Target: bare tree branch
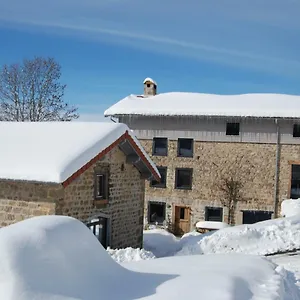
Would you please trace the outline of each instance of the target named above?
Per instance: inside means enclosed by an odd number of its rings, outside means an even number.
[[[24,60],[22,65],[4,65],[0,71],[0,121],[31,121],[35,122],[44,121],[70,121],[79,117],[76,107],[71,106],[67,103],[63,101],[64,91],[67,86],[60,83],[61,71],[60,65],[52,58],[46,58],[37,57],[31,60]]]

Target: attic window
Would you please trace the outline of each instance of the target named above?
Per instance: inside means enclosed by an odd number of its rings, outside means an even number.
[[[100,200],[107,200],[108,194],[108,179],[106,174],[95,174],[94,193],[95,199]]]
[[[239,135],[240,131],[240,123],[227,123],[226,126],[226,135]]]
[[[294,124],[293,129],[293,137],[300,137],[300,124]]]

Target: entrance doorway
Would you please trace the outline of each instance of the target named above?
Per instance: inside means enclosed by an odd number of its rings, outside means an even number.
[[[87,226],[93,233],[97,238],[104,248],[107,248],[108,246],[108,219],[109,218],[100,216],[100,217],[94,219],[90,221],[87,225]]]
[[[174,209],[174,224],[175,234],[177,235],[181,235],[190,231],[190,207],[182,206],[175,206]]]

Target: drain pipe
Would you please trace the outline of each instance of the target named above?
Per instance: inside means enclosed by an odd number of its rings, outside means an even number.
[[[276,156],[275,171],[275,175],[274,194],[274,217],[275,219],[278,215],[278,195],[279,177],[279,172],[280,154],[280,129],[278,120],[276,117],[275,121],[276,129]]]

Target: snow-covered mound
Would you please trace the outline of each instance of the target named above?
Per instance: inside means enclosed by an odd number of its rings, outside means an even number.
[[[176,255],[204,254],[221,253],[239,253],[263,255],[272,254],[296,249],[300,249],[300,216],[294,216],[294,217],[275,219],[261,222],[249,225],[242,225],[218,230],[210,234],[194,237],[186,241],[181,250]]]
[[[200,221],[196,223],[196,228],[200,228],[207,229],[216,230],[226,228],[231,226],[224,222],[210,221]]]
[[[127,247],[129,248],[121,249],[107,249],[107,251],[116,262],[121,263],[134,261],[147,260],[154,259],[155,257],[152,252],[144,250],[144,249],[135,248]]]
[[[191,256],[162,258],[149,261],[134,262],[126,265],[126,268],[136,272],[156,274],[163,274],[166,278],[159,283],[156,294],[149,297],[148,300],[185,299],[240,300],[258,299],[263,300],[293,300],[300,299],[300,294],[298,289],[295,284],[295,279],[293,275],[264,258],[257,256],[253,256],[233,254],[221,255]]]
[[[144,249],[151,252],[157,257],[162,257],[169,256],[173,255],[180,250],[182,246],[179,242],[180,239],[177,238],[172,234],[163,229],[152,229],[150,230],[145,230],[144,232],[143,241]]]
[[[281,205],[281,215],[284,217],[289,217],[297,215],[300,215],[300,199],[286,199],[288,200],[284,200]]]

